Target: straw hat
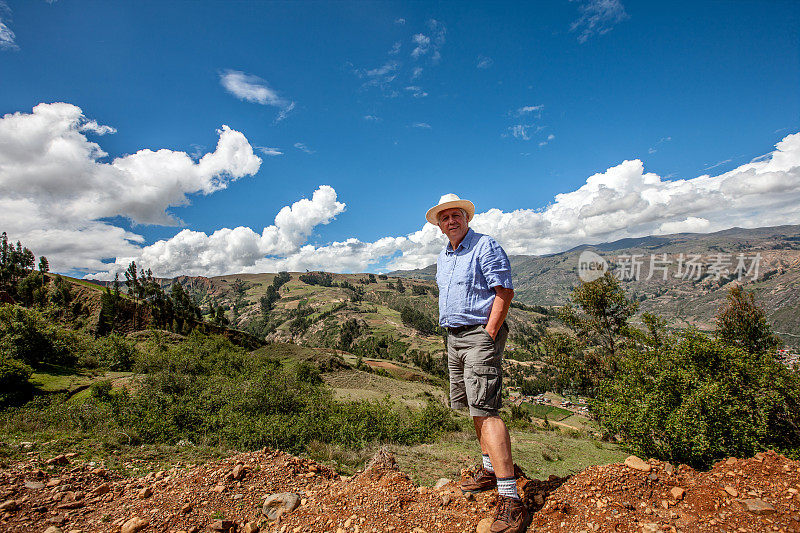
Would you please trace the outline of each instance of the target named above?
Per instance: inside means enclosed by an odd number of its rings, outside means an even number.
[[[468,223],[473,218],[475,210],[474,204],[468,200],[460,199],[456,194],[449,193],[442,196],[441,197],[438,204],[427,211],[426,218],[431,224],[438,225],[438,213],[443,210],[453,208],[461,208],[466,211]]]

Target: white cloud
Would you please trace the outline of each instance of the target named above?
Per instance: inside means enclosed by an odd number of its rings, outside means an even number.
[[[418,98],[422,98],[428,96],[428,93],[424,91],[421,87],[417,86],[408,86],[404,88],[406,91],[411,93],[413,97]]]
[[[89,140],[84,132],[110,129],[85,118],[79,107],[65,103],[41,104],[33,108],[32,112],[7,114],[0,118],[0,227],[15,239],[20,239],[39,254],[48,256],[55,271],[79,268],[100,269],[104,258],[133,253],[142,241],[141,236],[114,226],[105,220],[115,217],[123,217],[140,224],[174,225],[180,222],[169,211],[169,207],[187,205],[191,194],[209,194],[227,187],[230,182],[257,173],[261,162],[243,134],[224,126],[218,131],[219,139],[215,151],[205,154],[196,162],[186,153],[163,149],[155,151],[146,149],[105,162],[107,155],[98,144]]]
[[[402,18],[398,18],[393,22],[398,25],[405,25],[406,23],[406,19]]]
[[[521,140],[528,141],[532,138],[528,135],[528,130],[533,126],[525,124],[519,124],[511,126],[507,129],[507,134],[510,134],[514,137]]]
[[[15,34],[0,18],[0,50],[18,50],[19,48],[15,41]]]
[[[395,41],[397,42],[394,42],[392,47],[388,53],[390,54],[388,55],[396,55],[400,52],[402,45],[403,44],[399,41]]]
[[[571,24],[570,31],[579,31],[578,41],[583,44],[590,38],[595,35],[602,35],[609,32],[619,23],[629,18],[623,6],[619,0],[583,0],[580,4],[579,9],[581,14],[580,18],[575,21]]]
[[[477,62],[476,67],[479,69],[486,69],[490,68],[493,64],[493,60],[489,57],[481,55],[477,56]]]
[[[100,125],[94,120],[87,121],[80,127],[80,131],[90,131],[100,135],[113,134],[117,132],[116,128],[106,125]]]
[[[311,154],[315,153],[315,151],[311,149],[305,144],[301,142],[296,142],[293,146],[297,149],[309,154]]]
[[[273,157],[283,155],[283,153],[280,149],[272,147],[257,147],[257,148],[262,154]]]
[[[424,69],[421,67],[414,67],[412,71],[411,77],[412,81],[420,77]]]
[[[517,109],[514,113],[515,116],[521,116],[532,113],[537,113],[541,111],[544,107],[543,105],[534,105],[532,106],[524,106]]]
[[[412,127],[422,129],[430,129],[432,128],[430,124],[423,122],[417,122],[412,124]]]
[[[379,117],[374,115],[364,115],[364,117],[363,118],[368,121],[377,122],[379,122],[383,120]]]
[[[280,109],[276,122],[282,120],[295,106],[294,102],[282,97],[268,85],[266,81],[257,76],[234,70],[226,70],[220,73],[220,81],[223,87],[230,93],[242,100],[263,105],[268,105]]]

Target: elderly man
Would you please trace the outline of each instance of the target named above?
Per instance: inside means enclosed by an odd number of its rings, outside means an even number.
[[[515,469],[511,454],[509,433],[498,413],[501,403],[502,377],[502,356],[508,332],[505,320],[514,294],[508,257],[496,241],[488,236],[474,232],[468,225],[476,210],[471,201],[461,199],[454,194],[446,194],[426,215],[426,219],[439,227],[449,241],[437,259],[437,282],[439,289],[439,323],[448,330],[447,344],[451,408],[469,408],[482,452],[482,466],[473,477],[462,482],[462,491],[474,493],[497,487],[499,498],[498,512],[491,527],[492,533],[525,531],[531,519],[517,493]]]

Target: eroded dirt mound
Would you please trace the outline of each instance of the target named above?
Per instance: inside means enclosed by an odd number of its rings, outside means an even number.
[[[138,477],[125,477],[91,464],[78,464],[72,456],[40,457],[32,451],[29,460],[0,470],[0,531],[19,532],[115,532],[156,531],[173,532],[226,531],[341,532],[454,533],[483,531],[494,514],[497,497],[493,490],[475,496],[461,494],[458,480],[443,480],[434,488],[416,486],[405,473],[398,471],[389,456],[381,456],[367,470],[351,478],[341,476],[325,466],[276,451],[262,450],[199,465],[179,463],[171,469]],[[627,463],[592,467],[566,480],[553,476],[546,481],[520,479],[517,486],[535,517],[530,531],[561,532],[626,531],[769,531],[800,532],[800,463],[770,452],[746,460],[728,459],[705,473],[653,460],[647,462],[630,458]]]

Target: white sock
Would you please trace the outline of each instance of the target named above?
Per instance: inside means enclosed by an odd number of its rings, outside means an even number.
[[[497,478],[497,484],[498,494],[501,496],[505,496],[510,498],[519,499],[517,490],[516,477],[510,477],[508,478]]]
[[[482,454],[482,460],[483,466],[485,470],[491,473],[495,473],[494,472],[490,458],[488,454]]]

